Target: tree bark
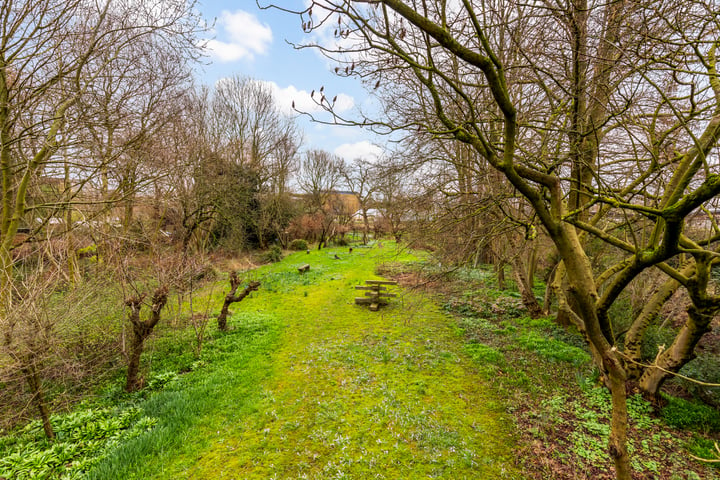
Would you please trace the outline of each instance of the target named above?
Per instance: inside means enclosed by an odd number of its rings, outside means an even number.
[[[26,367],[21,370],[25,376],[28,387],[32,396],[32,402],[38,410],[46,437],[51,440],[55,440],[55,434],[50,421],[50,414],[44,395],[39,375],[32,359],[30,359]]]
[[[659,353],[653,365],[645,370],[639,381],[639,387],[643,394],[656,398],[664,381],[670,377],[696,356],[694,352],[697,344],[704,334],[710,330],[710,325],[714,314],[705,312],[692,305],[688,308],[688,319],[676,336],[670,347]]]
[[[627,410],[626,374],[619,361],[614,356],[610,358],[606,357],[605,366],[607,369],[607,382],[610,390],[612,407],[611,424],[611,429],[609,439],[609,453],[615,464],[617,480],[632,480],[632,471],[627,446],[628,417]]]
[[[127,299],[125,303],[130,309],[128,318],[132,325],[133,331],[133,336],[131,342],[131,351],[128,362],[128,369],[125,390],[129,392],[135,391],[141,387],[140,382],[138,377],[140,364],[140,360],[144,345],[144,341],[148,338],[159,321],[161,311],[167,302],[168,289],[167,286],[162,286],[155,291],[152,298],[150,318],[144,320],[139,319],[145,294]]]
[[[532,289],[530,282],[525,273],[525,271],[519,260],[515,259],[513,266],[514,274],[518,288],[520,292],[522,301],[524,305],[528,310],[529,315],[534,319],[539,318],[545,314],[542,307],[537,300]]]
[[[222,331],[227,331],[227,317],[229,313],[229,308],[232,303],[240,302],[245,298],[253,291],[257,291],[260,285],[260,282],[251,282],[241,293],[236,295],[236,292],[242,282],[239,278],[237,272],[234,271],[229,274],[231,290],[226,296],[220,313],[218,317],[218,328]]]
[[[496,274],[498,287],[498,290],[503,291],[506,289],[506,281],[505,274],[504,270],[505,262],[501,260],[498,264],[495,265]]]

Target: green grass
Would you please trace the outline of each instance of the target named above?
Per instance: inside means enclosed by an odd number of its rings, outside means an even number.
[[[275,317],[256,313],[238,314],[233,317],[234,330],[227,334],[217,334],[203,351],[198,368],[167,384],[163,390],[150,396],[141,405],[144,414],[158,420],[158,425],[151,432],[124,443],[94,468],[87,477],[92,479],[133,478],[144,478],[158,466],[173,459],[176,449],[206,444],[204,439],[192,434],[192,429],[207,422],[218,422],[220,418],[237,421],[243,412],[252,411],[259,397],[257,385],[273,371],[268,355],[276,345],[280,334],[280,323]]]
[[[350,255],[345,248],[296,253],[251,274],[262,283],[261,290],[234,307],[228,335],[212,331],[199,361],[176,349],[181,361],[164,358],[171,346],[157,346],[153,366],[158,373],[149,377],[158,391],[139,403],[144,415],[157,419],[156,428],[126,442],[97,464],[88,479],[191,478],[196,479],[337,478],[524,478],[514,469],[512,425],[489,385],[471,364],[472,351],[465,351],[450,318],[426,298],[396,289],[401,295],[377,313],[354,304],[355,286],[377,277],[374,272],[377,263],[415,260],[410,255],[396,251],[393,244],[385,243],[383,248],[357,249]],[[299,276],[297,266],[310,263],[311,271]],[[192,371],[174,377],[173,368]]]

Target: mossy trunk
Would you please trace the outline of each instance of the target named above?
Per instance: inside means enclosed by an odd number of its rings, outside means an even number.
[[[614,462],[616,471],[616,476],[617,480],[632,480],[632,472],[629,454],[627,448],[628,419],[627,408],[626,375],[617,358],[609,358],[605,364],[607,371],[607,382],[610,390],[612,407],[611,423],[611,427],[609,439],[609,453]]]
[[[624,352],[629,359],[628,366],[627,365],[629,378],[636,379],[643,375],[644,371],[642,364],[642,349],[643,339],[648,329],[656,319],[662,307],[672,296],[676,292],[680,285],[676,280],[671,278],[666,281],[646,302],[640,313],[633,322],[626,335]],[[683,274],[688,273],[683,270]]]
[[[688,311],[688,319],[676,336],[670,347],[659,353],[654,363],[646,369],[640,378],[638,385],[643,394],[652,397],[656,397],[665,380],[681,369],[684,365],[695,357],[694,351],[697,344],[704,334],[709,331],[714,312],[704,312],[694,306],[689,306]]]
[[[140,337],[134,332],[128,363],[127,375],[125,389],[128,392],[136,391],[141,388],[141,382],[139,378],[140,361],[142,352],[144,347],[144,342],[146,337]]]
[[[597,302],[599,297],[596,289],[592,266],[575,231],[569,226],[556,230],[555,243],[563,259],[563,267],[566,273],[565,280],[559,284],[561,296],[567,295],[565,306],[566,313],[585,337],[595,364],[600,367],[605,377],[606,387],[610,390],[612,402],[611,425],[609,440],[609,453],[614,462],[617,480],[631,480],[630,457],[627,448],[627,433],[628,429],[626,384],[627,374],[612,342],[612,338],[606,334],[607,327],[604,323],[608,320],[598,314]],[[558,273],[563,269],[559,268]]]

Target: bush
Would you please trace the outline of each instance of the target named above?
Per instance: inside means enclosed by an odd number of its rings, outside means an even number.
[[[306,240],[302,239],[295,239],[290,243],[289,248],[290,250],[297,251],[307,250],[308,248],[308,244]]]
[[[715,354],[704,352],[685,365],[680,371],[681,374],[704,383],[716,384],[720,383],[720,358]],[[712,387],[685,380],[679,379],[678,383],[686,388],[695,398],[715,407],[720,407],[720,387]]]
[[[668,403],[662,410],[662,415],[666,423],[673,427],[693,430],[701,432],[715,432],[720,431],[720,412],[713,408],[704,404],[689,401],[679,398],[667,396]]]
[[[264,260],[270,263],[275,263],[281,261],[283,257],[282,255],[282,251],[281,247],[277,245],[273,245],[264,255]]]

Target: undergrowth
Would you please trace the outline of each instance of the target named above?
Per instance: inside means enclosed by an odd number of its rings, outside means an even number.
[[[525,440],[521,452],[528,478],[565,478],[614,479],[612,462],[607,451],[611,405],[608,391],[601,385],[582,337],[578,333],[560,327],[549,318],[529,319],[516,291],[498,290],[492,269],[461,269],[442,274],[442,288],[433,287],[443,303],[443,308],[457,318],[456,332],[466,340],[465,351],[476,363],[478,369],[487,379],[492,379],[506,401]],[[668,396],[666,406],[659,411],[637,394],[628,398],[630,429],[628,449],[631,455],[635,479],[711,479],[720,477],[713,466],[692,460],[690,454],[706,459],[716,457],[714,433],[720,431],[720,413],[712,407]],[[411,270],[429,279],[439,279],[438,266],[431,264],[394,267],[396,276]]]
[[[157,418],[145,416],[140,408],[133,406],[124,408],[84,409],[69,414],[52,416],[51,423],[56,435],[55,442],[47,441],[41,421],[33,421],[13,434],[0,437],[0,478],[20,480],[31,479],[77,479],[84,478],[88,471],[109,455],[115,447],[149,432],[158,422]]]

